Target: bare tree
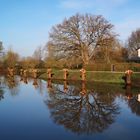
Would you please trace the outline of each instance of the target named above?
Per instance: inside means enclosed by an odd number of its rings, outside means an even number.
[[[53,49],[54,56],[58,59],[75,57],[80,58],[82,60],[83,64],[88,64],[91,59],[91,58],[95,57],[95,49],[102,46],[109,46],[112,42],[114,39],[115,34],[112,31],[113,25],[108,22],[105,18],[100,15],[96,16],[88,14],[83,15],[77,14],[76,15],[64,20],[61,24],[59,24],[53,27],[49,35],[49,40],[47,45],[48,47],[52,52]]]
[[[135,30],[137,31],[133,31],[128,39],[127,44],[128,49],[129,53],[129,57],[132,57],[137,56],[137,49],[140,48],[140,29]]]
[[[36,62],[37,64],[36,63],[36,67],[42,67],[43,65],[43,50],[41,46],[39,47],[34,51],[32,59],[33,58]]]
[[[40,46],[34,51],[33,55],[33,59],[34,58],[40,61],[41,59],[42,61],[43,55],[42,47]]]

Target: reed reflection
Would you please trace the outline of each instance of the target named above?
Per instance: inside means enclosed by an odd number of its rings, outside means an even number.
[[[97,93],[92,90],[87,90],[86,87],[86,83],[83,81],[81,84],[81,88],[78,88],[73,86],[69,86],[69,89],[66,94],[60,86],[56,85],[53,88],[54,92],[53,94],[49,94],[49,99],[44,101],[50,110],[52,119],[58,124],[62,125],[73,132],[80,134],[85,133],[89,134],[97,132],[101,132],[108,128],[110,124],[112,124],[115,120],[116,115],[119,113],[119,108],[117,104],[115,102],[115,96],[109,94],[108,97],[102,95]]]
[[[63,82],[63,89],[66,94],[68,91],[68,82],[69,81],[65,80]]]
[[[2,88],[0,88],[0,100],[4,99],[4,92]]]

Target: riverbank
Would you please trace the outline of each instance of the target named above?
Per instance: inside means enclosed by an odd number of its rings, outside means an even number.
[[[123,81],[122,76],[124,76],[124,72],[119,72],[103,71],[87,71],[86,74],[86,81],[104,82],[105,83],[116,83],[120,84],[124,83],[124,79]],[[80,71],[78,70],[69,70],[69,73],[67,81],[68,80],[81,80],[80,73]],[[64,80],[63,79],[63,71],[61,70],[53,70],[52,72],[53,74],[52,79]],[[140,82],[140,73],[133,73],[132,78],[133,82],[134,81]],[[44,79],[48,79],[47,74],[48,73],[43,73],[45,74],[41,74],[39,78]]]

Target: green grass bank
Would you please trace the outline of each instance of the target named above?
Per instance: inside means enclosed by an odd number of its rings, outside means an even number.
[[[123,81],[122,76],[124,76],[124,72],[118,72],[102,71],[87,71],[86,74],[86,81],[104,82],[105,83],[124,83],[124,79]],[[81,74],[79,70],[69,70],[68,80],[77,80],[75,81],[81,80],[80,74]],[[53,74],[52,79],[64,80],[63,79],[63,71],[61,70],[53,70],[52,72]],[[132,78],[133,82],[134,81],[140,82],[140,73],[133,73]],[[41,74],[39,78],[43,79],[47,79],[48,77],[47,78],[47,73],[42,73],[44,74]]]

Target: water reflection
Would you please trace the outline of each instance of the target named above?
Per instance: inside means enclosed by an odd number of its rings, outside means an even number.
[[[66,94],[68,91],[68,82],[69,81],[65,80],[63,82],[63,89]]]
[[[26,84],[28,84],[28,80],[27,77],[23,77],[23,82]]]
[[[128,100],[132,98],[133,96],[131,89],[131,85],[126,85],[125,88],[125,94]]]
[[[140,102],[138,101],[138,97],[136,96],[132,97],[128,102],[129,107],[130,107],[132,112],[139,116],[140,116]]]
[[[11,95],[14,96],[18,95],[19,91],[19,82],[16,76],[11,76],[9,75],[4,78],[4,83],[7,87],[9,90]]]
[[[125,96],[127,97],[127,101],[128,105],[133,113],[134,113],[139,116],[140,116],[140,94],[138,93],[139,94],[134,94],[132,93],[132,89],[131,85],[127,85],[126,87],[125,85]]]
[[[11,95],[16,95],[20,94],[20,85],[24,86],[28,84],[28,85],[33,87],[33,90],[31,87],[31,92],[37,90],[40,95],[43,95],[44,91],[48,90],[42,98],[43,102],[43,106],[45,102],[45,109],[49,110],[51,117],[51,122],[52,120],[58,125],[64,126],[64,128],[74,133],[79,134],[87,134],[102,133],[114,124],[114,122],[118,121],[116,118],[121,114],[121,110],[122,106],[116,101],[121,98],[127,104],[129,108],[135,116],[140,116],[140,94],[138,90],[134,91],[131,86],[126,86],[124,89],[115,85],[107,85],[92,83],[88,83],[84,81],[78,82],[78,83],[65,80],[60,82],[61,81],[52,81],[50,78],[47,83],[42,80],[35,78],[33,79],[25,77],[8,76],[0,79],[0,100],[5,100],[3,82],[4,82],[6,87],[8,87]]]
[[[68,87],[72,89],[68,91],[65,95],[65,91],[61,90],[61,87],[57,86],[55,86],[54,90],[55,90],[54,94],[50,94],[50,99],[45,101],[46,105],[50,108],[51,116],[56,123],[62,125],[73,132],[80,134],[84,133],[91,134],[89,133],[101,132],[114,122],[116,116],[119,112],[119,107],[115,102],[115,97],[110,94],[106,95],[99,94],[93,91],[87,91],[85,82],[81,82],[82,88],[80,89],[73,87]]]
[[[4,92],[1,86],[0,85],[0,100],[4,99]],[[0,84],[1,85],[1,81]]]
[[[0,100],[4,99],[4,95],[3,86],[3,80],[0,76]]]
[[[37,88],[39,87],[38,82],[36,78],[34,78],[33,81],[33,85],[36,89]]]

